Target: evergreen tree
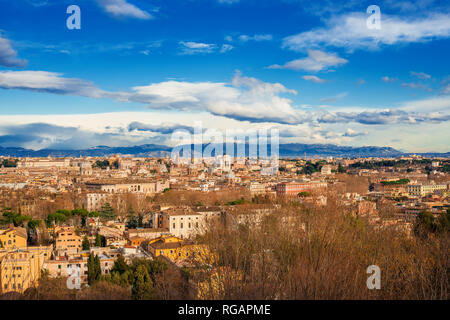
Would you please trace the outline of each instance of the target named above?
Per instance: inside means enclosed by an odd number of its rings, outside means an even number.
[[[119,255],[112,268],[111,272],[115,272],[121,275],[130,269],[130,268],[125,261],[124,257],[121,255]]]
[[[87,237],[84,237],[82,244],[82,250],[90,250],[90,243]]]
[[[154,297],[153,290],[153,283],[147,270],[144,265],[139,265],[136,270],[134,274],[134,278],[132,290],[133,298],[136,300],[149,300]]]
[[[98,232],[96,235],[95,242],[95,247],[101,247],[102,245],[102,241],[101,236]]]
[[[101,272],[100,261],[98,256],[93,254],[94,253],[90,253],[87,264],[88,266],[88,283],[89,285],[93,285],[96,281],[98,281],[101,276]]]
[[[107,220],[113,220],[116,218],[116,214],[110,203],[105,203],[102,207],[100,212],[100,216],[103,218]]]

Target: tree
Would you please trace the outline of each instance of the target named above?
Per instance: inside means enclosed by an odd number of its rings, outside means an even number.
[[[92,285],[100,279],[101,275],[101,271],[100,260],[98,256],[93,254],[94,253],[90,253],[88,260],[87,267],[88,265],[88,281],[89,285]]]
[[[95,239],[95,246],[98,247],[106,247],[106,239],[102,234],[101,236],[98,232]]]
[[[51,214],[50,214],[47,216],[46,223],[48,227],[50,227],[59,222],[64,222],[66,221],[66,217],[65,215],[61,213],[56,212]]]
[[[124,257],[121,255],[119,255],[113,266],[113,267],[111,270],[112,273],[117,273],[120,275],[131,269],[125,261]]]
[[[100,216],[105,219],[110,220],[114,220],[116,216],[116,214],[110,203],[105,203],[102,207],[100,212]]]
[[[155,297],[154,296],[153,283],[149,274],[145,266],[140,264],[136,269],[134,276],[132,291],[133,298],[136,300],[149,300]]]
[[[82,250],[90,250],[90,243],[88,238],[86,237],[85,236],[82,242]]]

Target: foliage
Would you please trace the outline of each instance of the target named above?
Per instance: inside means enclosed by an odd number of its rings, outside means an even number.
[[[13,160],[9,159],[2,159],[4,160],[0,163],[0,167],[2,166],[6,168],[17,167],[17,163],[18,161],[17,159]]]
[[[134,273],[134,277],[132,291],[132,295],[135,300],[149,300],[154,298],[153,282],[147,270],[144,265],[138,265]]]
[[[411,181],[408,179],[398,179],[400,180],[392,181],[382,181],[380,182],[384,185],[402,185],[407,184]]]
[[[105,203],[102,207],[100,211],[100,216],[104,219],[109,220],[113,220],[116,218],[116,214],[110,203]]]
[[[88,284],[91,285],[98,281],[101,277],[101,271],[100,260],[98,256],[93,254],[94,253],[90,253],[87,264],[88,268]]]
[[[89,239],[85,236],[82,242],[82,250],[87,251],[85,250],[90,250],[90,244]]]

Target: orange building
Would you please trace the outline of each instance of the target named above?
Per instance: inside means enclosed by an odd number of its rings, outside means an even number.
[[[11,224],[7,229],[0,230],[0,247],[9,250],[23,248],[27,248],[27,233],[25,228],[15,227]]]
[[[58,255],[71,254],[75,254],[81,252],[82,248],[82,238],[76,234],[74,226],[68,227],[55,227],[55,249]]]

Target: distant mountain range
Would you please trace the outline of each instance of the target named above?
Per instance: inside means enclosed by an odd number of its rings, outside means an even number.
[[[127,147],[117,147],[99,146],[87,149],[79,150],[61,150],[47,149],[35,150],[11,147],[0,147],[0,156],[25,157],[76,157],[85,156],[100,157],[118,154],[127,155],[131,155],[139,157],[164,157],[171,154],[172,147],[161,145],[148,144],[144,145]],[[410,155],[413,153],[405,153],[389,147],[383,147],[369,146],[361,147],[341,146],[330,144],[305,144],[294,143],[290,144],[279,144],[279,151],[280,157],[302,157],[306,154],[307,157],[325,157],[329,156],[338,157],[396,157],[404,155]],[[414,153],[419,155],[431,157],[450,157],[450,152],[444,153]],[[245,145],[246,153],[248,156],[248,145]],[[235,143],[235,153],[238,147]],[[270,156],[270,145],[268,152]],[[203,149],[208,145],[203,145]],[[226,150],[225,145],[223,150]]]

